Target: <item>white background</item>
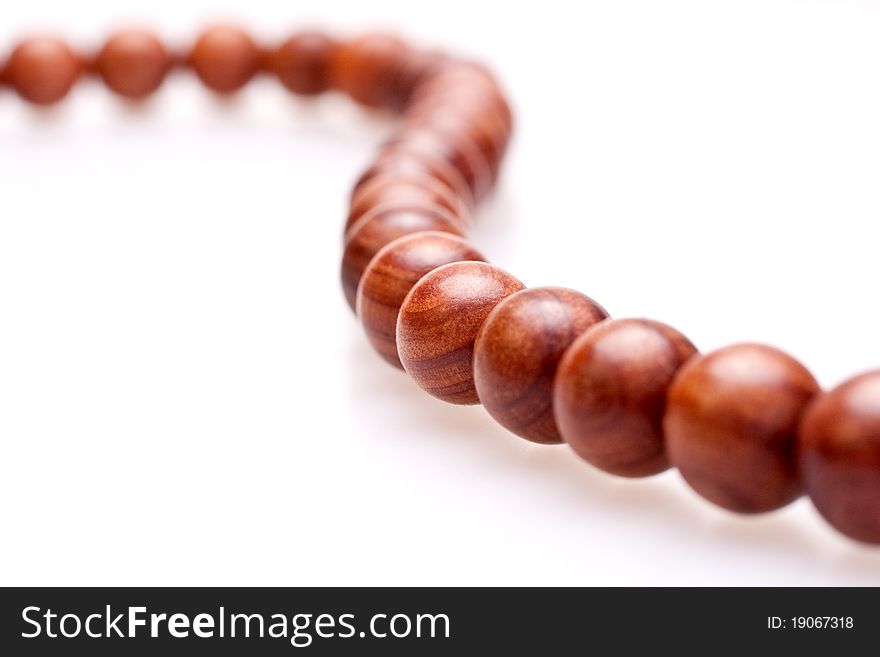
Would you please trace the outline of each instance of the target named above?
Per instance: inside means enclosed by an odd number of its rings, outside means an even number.
[[[0,584],[230,585],[441,584],[880,584],[880,550],[858,546],[828,529],[805,500],[768,516],[744,519],[713,508],[692,494],[673,471],[639,483],[611,478],[580,462],[564,447],[536,447],[503,431],[478,407],[450,407],[429,397],[373,354],[343,300],[337,277],[347,189],[391,124],[332,97],[309,105],[264,79],[229,104],[218,103],[187,77],[173,78],[144,110],[128,109],[93,82],[85,83],[57,111],[37,112],[6,91],[0,99]],[[314,24],[350,33],[380,26],[487,61],[499,75],[515,103],[518,131],[499,190],[482,213],[474,242],[530,286],[559,284],[585,291],[618,316],[650,316],[682,328],[704,351],[745,339],[785,346],[828,386],[880,362],[877,245],[880,214],[880,5],[864,0],[620,0],[541,3],[332,1],[67,2],[5,3],[0,38],[5,45],[36,28],[54,28],[84,47],[133,17],[175,39],[186,39],[209,19],[231,17],[268,39]]]

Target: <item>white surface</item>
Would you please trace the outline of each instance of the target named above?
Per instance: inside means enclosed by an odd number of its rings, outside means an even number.
[[[433,400],[373,355],[343,300],[338,281],[340,230],[348,187],[389,125],[333,98],[310,106],[261,81],[225,108],[186,78],[172,80],[144,111],[129,111],[96,85],[82,85],[60,109],[39,116],[7,92],[0,96],[0,497],[0,584],[796,584],[880,584],[880,551],[859,547],[828,529],[805,500],[765,518],[740,518],[712,508],[689,491],[674,472],[641,483],[614,479],[591,469],[563,448],[533,447],[497,427],[480,408],[456,408]],[[474,242],[530,285],[561,284],[586,291],[617,316],[651,316],[682,328],[704,351],[739,340],[760,340],[786,347],[828,385],[880,362],[877,246],[880,211],[880,5],[845,0],[636,1],[511,3],[469,2],[219,2],[78,2],[33,0],[4,7],[2,44],[35,27],[54,27],[85,45],[131,16],[181,38],[214,16],[239,18],[265,36],[312,24],[355,30],[384,25],[422,42],[485,58],[504,81],[515,103],[519,128],[501,187],[481,218]]]

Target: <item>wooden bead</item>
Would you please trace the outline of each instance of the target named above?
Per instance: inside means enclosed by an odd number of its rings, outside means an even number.
[[[301,95],[315,95],[326,91],[330,86],[330,65],[337,43],[325,34],[314,32],[306,32],[292,36],[275,49],[269,57],[268,67],[288,90]]]
[[[397,342],[399,356],[405,370],[428,393],[442,400],[457,404],[475,404],[480,402],[474,383],[472,362],[474,342],[486,316],[503,299],[524,288],[521,282],[503,270],[482,262],[459,262],[442,266],[430,272],[418,281],[403,301],[397,322]]]
[[[437,158],[447,161],[459,172],[467,184],[468,188],[476,199],[483,199],[491,188],[493,181],[492,169],[484,156],[476,145],[466,134],[448,134],[415,126],[400,130],[384,145],[388,151],[412,154],[428,158]]]
[[[729,510],[744,513],[766,512],[782,507],[797,498],[801,491],[795,460],[795,436],[802,412],[819,388],[811,373],[790,356],[774,348],[756,344],[739,344],[690,360],[674,378],[669,392],[664,422],[668,453],[671,463],[678,468],[686,481],[703,497]]]
[[[482,108],[490,108],[504,124],[509,131],[513,124],[512,112],[495,78],[483,67],[472,62],[450,61],[444,65],[436,67],[420,85],[413,95],[411,106],[426,100],[433,102],[439,101],[458,108],[478,106]]]
[[[510,137],[512,125],[510,111],[498,87],[488,74],[478,67],[458,64],[441,67],[421,85],[407,109],[406,120],[410,125],[418,125],[444,134],[455,133],[465,134],[478,148],[496,176]]]
[[[34,37],[22,41],[12,52],[4,70],[4,77],[25,100],[38,105],[50,105],[62,100],[68,93],[82,72],[83,66],[81,59],[61,40],[49,37]]]
[[[171,57],[162,43],[154,34],[140,30],[129,30],[115,34],[109,39],[99,53],[94,63],[95,69],[110,89],[123,96],[133,99],[141,99],[156,91],[162,83],[171,65]]]
[[[435,179],[428,176],[417,176],[405,177],[398,175],[388,175],[374,178],[368,184],[363,186],[352,199],[350,211],[345,226],[346,231],[367,213],[377,207],[409,204],[421,206],[434,206],[441,207],[459,220],[465,226],[470,215],[467,208],[462,200]]]
[[[239,90],[252,78],[259,68],[261,55],[260,50],[250,36],[242,30],[231,26],[215,26],[205,31],[198,39],[189,56],[189,62],[205,86],[219,93],[229,93]]]
[[[851,538],[868,543],[880,544],[880,370],[855,377],[829,392],[818,396],[806,411],[799,433],[799,463],[805,489],[820,513],[832,526]]]
[[[336,49],[331,65],[331,75],[335,87],[347,94],[358,103],[370,107],[394,107],[400,105],[401,99],[394,97],[395,81],[405,67],[411,54],[409,47],[401,40],[393,36],[381,34],[369,34],[343,43]]]
[[[373,347],[390,364],[402,368],[396,344],[396,328],[398,315],[403,301],[409,291],[421,277],[440,266],[454,262],[474,260],[485,261],[483,255],[464,240],[450,233],[427,231],[412,234],[396,239],[382,248],[370,262],[360,281],[357,293],[357,314]]]
[[[358,284],[370,261],[382,247],[394,240],[405,235],[421,231],[433,230],[447,232],[457,235],[462,235],[460,224],[453,216],[439,208],[400,206],[389,208],[378,208],[365,216],[353,226],[347,234],[342,260],[341,275],[343,290],[350,307],[355,311]]]
[[[497,422],[519,436],[536,443],[551,444],[562,442],[553,414],[553,378],[562,355],[574,339],[590,327],[608,317],[607,312],[587,296],[567,288],[543,287],[522,290],[501,301],[488,315],[476,339],[474,349],[474,382],[480,401]]]
[[[616,475],[630,477],[650,476],[669,468],[662,428],[662,421],[668,389],[675,372],[697,352],[692,343],[680,333],[667,325],[647,319],[622,319],[605,321],[591,328],[573,342],[559,365],[554,386],[554,402],[555,416],[562,436],[579,456],[598,468]]]
[[[474,144],[491,170],[493,182],[497,177],[510,134],[497,118],[489,114],[471,114],[460,110],[441,106],[434,107],[430,106],[423,108],[417,108],[418,112],[407,116],[407,124],[445,135],[451,139],[463,138],[468,140]]]
[[[409,105],[412,98],[424,81],[430,77],[434,71],[448,63],[449,59],[444,53],[426,51],[410,51],[409,55],[404,59],[396,69],[388,84],[388,103],[390,108],[399,111],[405,110]]]
[[[428,156],[424,154],[403,152],[396,150],[383,150],[375,161],[359,178],[352,192],[352,200],[358,195],[363,187],[369,184],[376,178],[396,175],[402,178],[415,176],[432,178],[448,189],[469,208],[475,207],[475,200],[473,194],[461,174],[447,161],[438,155]]]

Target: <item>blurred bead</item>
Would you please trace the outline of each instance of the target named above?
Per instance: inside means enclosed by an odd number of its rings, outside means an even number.
[[[820,513],[836,529],[853,539],[869,543],[880,544],[880,370],[855,377],[829,392],[818,396],[806,411],[800,430],[799,443],[799,462],[805,489]]]
[[[401,111],[405,109],[423,81],[431,75],[433,71],[447,63],[449,59],[446,55],[437,52],[411,51],[409,56],[403,60],[395,70],[388,83],[388,103],[390,108],[397,111]]]
[[[462,200],[435,179],[427,176],[415,177],[403,177],[396,174],[373,178],[369,184],[363,186],[352,199],[350,212],[345,225],[346,231],[368,212],[376,208],[404,204],[441,207],[461,221],[465,226],[470,214]]]
[[[23,98],[34,104],[45,105],[56,103],[66,96],[82,72],[83,65],[81,59],[61,40],[49,37],[34,37],[22,41],[12,52],[6,66],[3,76]]]
[[[458,62],[435,68],[432,74],[420,85],[406,111],[406,120],[412,125],[427,127],[447,134],[451,132],[466,134],[482,153],[496,177],[511,135],[512,121],[510,110],[503,95],[491,75],[481,67],[471,64]]]
[[[464,138],[473,143],[480,152],[490,169],[493,181],[497,178],[503,156],[506,150],[509,134],[502,124],[494,116],[486,114],[474,114],[442,107],[428,107],[423,109],[419,108],[418,113],[407,114],[406,121],[407,125],[438,133],[452,139]]]
[[[662,323],[644,319],[608,320],[595,326],[576,339],[562,359],[557,372],[554,389],[555,416],[562,436],[579,456],[596,467],[619,476],[634,477],[650,476],[670,467],[665,450],[662,422],[668,389],[673,377],[683,363],[697,353],[693,344],[678,331]]]
[[[428,99],[432,102],[441,101],[455,107],[465,107],[478,106],[491,109],[510,131],[513,124],[512,113],[506,99],[494,77],[482,66],[471,62],[451,61],[445,65],[436,67],[431,73],[419,86],[413,95],[410,106],[416,105]]]
[[[216,26],[206,30],[198,39],[189,56],[189,62],[205,86],[219,93],[229,93],[239,90],[251,79],[258,70],[261,54],[253,39],[244,31],[231,26]]]
[[[156,91],[162,83],[171,65],[171,57],[159,39],[149,32],[138,30],[129,30],[115,34],[108,40],[98,55],[94,65],[96,70],[110,89],[123,96],[134,99],[141,99]]]
[[[377,158],[369,168],[360,176],[352,192],[352,199],[360,193],[361,188],[371,183],[374,178],[393,175],[406,176],[429,176],[447,188],[470,208],[474,207],[475,200],[471,191],[461,174],[447,161],[436,155],[428,156],[417,153],[409,153],[390,150],[382,150]]]
[[[305,95],[314,95],[326,91],[330,86],[330,64],[337,43],[325,34],[314,32],[306,32],[294,35],[278,46],[270,56],[268,66],[286,88],[295,93]]]
[[[370,261],[383,246],[400,237],[420,231],[435,230],[461,235],[461,227],[455,217],[439,208],[410,207],[403,206],[391,208],[379,208],[361,218],[347,233],[341,268],[341,277],[344,293],[350,307],[355,310],[358,284]]]
[[[774,348],[756,344],[738,344],[692,359],[676,374],[669,392],[664,423],[669,458],[689,484],[705,498],[729,510],[744,513],[766,512],[782,507],[797,498],[801,491],[795,460],[795,436],[803,410],[820,388],[813,377],[797,360]]]
[[[428,158],[437,158],[447,161],[459,172],[466,182],[470,191],[476,199],[482,199],[490,191],[493,181],[492,170],[487,161],[476,145],[466,134],[445,134],[432,130],[416,127],[409,127],[397,131],[383,147],[388,152],[409,153]]]
[[[357,294],[357,314],[372,345],[385,360],[395,366],[402,368],[396,344],[396,324],[401,305],[406,295],[421,277],[440,266],[454,262],[474,260],[485,261],[484,257],[466,241],[450,233],[429,231],[416,233],[396,239],[382,248],[370,262],[360,281]]]
[[[459,262],[442,266],[430,272],[418,281],[403,301],[397,322],[397,342],[400,359],[407,373],[428,393],[442,400],[457,404],[477,404],[479,400],[474,383],[472,365],[474,342],[482,324],[489,312],[503,299],[524,288],[523,284],[505,271],[483,262]]]
[[[526,289],[507,297],[492,310],[483,324],[474,345],[474,381],[480,401],[499,424],[521,437],[537,443],[551,444],[562,442],[553,414],[553,378],[562,355],[574,339],[590,327],[608,317],[607,312],[587,296],[566,288],[544,287]]]
[[[331,75],[335,87],[347,94],[358,103],[374,108],[399,106],[402,100],[394,97],[394,83],[412,54],[408,46],[398,38],[382,34],[369,34],[343,43],[336,49],[331,65]]]

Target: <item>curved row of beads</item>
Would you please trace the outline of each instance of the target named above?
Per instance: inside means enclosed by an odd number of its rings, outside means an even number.
[[[842,532],[858,540],[880,543],[880,372],[867,373],[824,393],[804,366],[776,348],[742,343],[702,356],[684,335],[663,323],[642,319],[611,319],[601,306],[578,292],[562,288],[526,288],[515,277],[485,262],[483,255],[463,239],[473,207],[494,185],[511,131],[511,112],[495,80],[481,66],[415,50],[393,37],[377,35],[341,42],[319,33],[297,34],[273,49],[262,47],[240,29],[220,27],[206,31],[184,55],[174,55],[152,34],[130,30],[114,36],[93,56],[78,55],[61,41],[49,38],[25,40],[3,64],[0,81],[34,104],[51,104],[63,98],[83,72],[95,72],[118,94],[139,100],[157,89],[172,66],[190,67],[216,93],[233,93],[260,71],[272,72],[292,92],[312,95],[331,89],[344,91],[361,104],[401,112],[403,122],[355,186],[346,227],[341,279],[347,299],[358,314],[371,343],[388,362],[404,369],[428,392],[451,403],[482,403],[497,422],[530,441],[547,444],[567,442],[580,457],[604,471],[631,477],[652,475],[674,465],[697,493],[727,509],[747,513],[770,511],[789,503],[806,490],[823,516]]]

